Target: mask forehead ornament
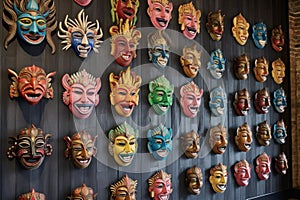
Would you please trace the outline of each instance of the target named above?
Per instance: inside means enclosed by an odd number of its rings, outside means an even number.
[[[225,106],[227,103],[227,96],[223,88],[219,87],[215,88],[210,92],[210,97],[209,106],[212,113],[216,116],[220,116],[224,114],[225,110]]]
[[[186,76],[190,77],[188,78],[192,78],[196,77],[200,69],[201,65],[200,56],[201,58],[201,51],[198,51],[196,45],[192,45],[191,47],[185,46],[183,49],[183,54],[180,58],[180,63]]]
[[[285,65],[283,61],[279,58],[275,60],[272,63],[272,76],[275,83],[280,84],[283,82],[285,75]]]
[[[273,137],[276,142],[280,144],[284,144],[286,141],[287,133],[286,126],[283,119],[279,120],[273,125]]]
[[[278,25],[278,26],[273,29],[272,28],[272,33],[271,40],[272,46],[275,51],[278,52],[282,51],[285,43],[284,38],[284,34],[282,30],[282,26],[280,25]]]
[[[267,180],[269,177],[270,172],[271,174],[271,167],[270,169],[271,164],[271,160],[269,156],[264,152],[265,153],[260,154],[256,159],[256,170],[255,168],[258,178],[261,180]]]
[[[136,24],[137,18],[136,14],[137,14],[139,6],[139,0],[110,0],[111,4],[111,12],[112,22],[116,24],[119,24],[123,22],[121,21],[125,21],[128,20],[128,21],[131,26]]]
[[[261,114],[265,114],[268,113],[270,105],[271,105],[270,100],[270,95],[266,87],[264,87],[264,88],[260,90],[255,93],[254,106],[257,112]]]
[[[195,165],[195,166],[192,167],[186,170],[185,178],[186,186],[187,184],[187,189],[191,194],[195,195],[199,195],[201,191],[201,189],[203,185],[203,175],[201,169]]]
[[[234,165],[234,176],[238,185],[241,186],[247,186],[249,184],[249,180],[251,177],[251,166],[246,160],[242,160],[238,162]]]
[[[251,145],[253,140],[252,139],[252,133],[248,124],[246,123],[243,124],[237,128],[237,132],[235,138],[235,142],[237,146],[240,151],[247,152],[251,149]]]
[[[277,112],[282,113],[284,112],[287,106],[287,103],[286,96],[285,92],[283,88],[278,88],[280,89],[275,90],[273,94],[273,103],[275,108]]]
[[[154,200],[159,200],[161,199],[168,200],[171,193],[172,193],[172,189],[171,174],[169,174],[161,170],[157,172],[152,176],[152,177],[148,179],[148,190],[150,193],[151,198]]]
[[[269,125],[266,120],[262,122],[257,125],[256,130],[256,136],[259,144],[263,146],[269,146],[270,144],[270,140],[272,139],[270,126]]]
[[[233,18],[233,23],[232,32],[233,36],[240,45],[245,45],[249,36],[249,34],[248,30],[250,26],[246,19],[243,17],[241,13],[238,14],[238,15]]]
[[[21,194],[18,198],[18,200],[46,200],[46,198],[45,194],[38,192],[37,192],[33,189],[32,188],[31,192],[25,193],[26,194]]]
[[[248,113],[251,107],[250,103],[251,99],[251,97],[247,89],[245,88],[241,90],[240,90],[235,93],[235,99],[233,103],[233,105],[236,111],[237,115],[241,116],[245,116],[249,114]]]
[[[250,74],[250,57],[248,55],[244,54],[243,54],[234,59],[234,64],[233,62],[235,76],[240,80],[246,80],[248,77],[249,72]]]
[[[227,167],[221,163],[219,163],[219,164],[215,166],[210,169],[210,173],[209,182],[210,182],[212,187],[215,192],[220,193],[226,192],[225,191],[227,187],[227,183],[228,177]]]
[[[264,48],[267,43],[267,29],[266,24],[265,24],[262,22],[255,24],[252,27],[252,38],[256,47],[260,49]]]
[[[226,60],[223,55],[223,52],[219,49],[216,50],[210,53],[210,59],[208,63],[207,64],[207,68],[210,72],[213,78],[218,79],[222,78],[223,75],[225,70],[225,64]]]
[[[207,19],[206,27],[209,34],[211,38],[215,41],[220,41],[222,37],[224,30],[224,17],[226,16],[221,14],[221,10],[219,10],[215,12],[209,12]]]
[[[159,30],[163,30],[167,28],[170,21],[172,17],[173,3],[168,0],[147,0],[148,4],[147,13],[149,15],[150,19],[151,22],[154,27]]]
[[[228,141],[227,140],[227,131],[225,127],[221,127],[223,126],[220,124],[219,125],[212,127],[209,132],[210,134],[209,138],[209,142],[210,146],[214,153],[219,154],[223,154],[225,151],[226,150]]]
[[[287,173],[288,165],[288,161],[284,152],[280,153],[275,159],[275,169],[277,172],[278,173],[284,175]]]
[[[135,200],[136,198],[136,192],[137,180],[133,180],[130,178],[129,178],[127,174],[122,178],[122,179],[110,186],[111,193],[110,200],[124,200],[122,199],[131,200]]]
[[[94,193],[94,191],[91,187],[85,186],[87,185],[83,183],[80,187],[75,188],[72,193],[71,196],[68,196],[67,199],[72,200],[82,199],[85,200],[96,200],[97,193]]]
[[[187,158],[191,158],[193,159],[198,157],[198,154],[200,150],[200,135],[196,132],[193,130],[189,132],[184,134],[185,135],[181,137],[182,145],[182,146],[184,150],[185,155]]]

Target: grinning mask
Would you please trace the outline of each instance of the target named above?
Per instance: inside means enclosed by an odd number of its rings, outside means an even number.
[[[135,25],[137,20],[137,16],[136,15],[138,11],[139,5],[139,0],[110,0],[111,4],[111,10],[112,22],[118,24],[122,23],[122,21],[124,21],[128,20],[130,25]]]
[[[171,174],[167,174],[167,173],[161,170],[159,172],[155,173],[152,177],[148,179],[148,190],[150,193],[150,197],[154,200],[168,200],[171,193],[172,193],[172,189]]]
[[[280,153],[275,159],[275,169],[278,173],[283,175],[287,173],[288,165],[288,161],[284,152]]]
[[[256,128],[256,136],[259,144],[263,146],[269,146],[270,144],[270,140],[272,139],[270,126],[269,125],[267,122],[268,121],[264,121],[260,123],[259,123],[257,127]]]
[[[167,0],[147,0],[148,4],[147,13],[149,15],[150,19],[151,22],[154,27],[159,30],[163,30],[167,28],[170,21],[172,17],[173,4]]]
[[[259,90],[255,93],[254,106],[257,112],[261,114],[265,114],[268,113],[270,105],[271,105],[270,100],[270,95],[267,89],[267,88],[264,87],[263,89]]]
[[[210,97],[209,106],[212,113],[216,116],[220,116],[224,114],[225,110],[225,106],[227,102],[227,97],[225,92],[222,87],[218,87],[214,89],[210,92]]]
[[[225,191],[227,187],[227,183],[228,177],[227,167],[221,163],[219,163],[219,164],[215,166],[210,169],[210,173],[209,182],[210,182],[212,187],[215,192],[220,193],[226,192]]]
[[[219,10],[215,12],[209,12],[207,19],[206,27],[209,34],[211,38],[215,41],[220,41],[223,35],[224,31],[224,17],[226,16],[221,14],[221,10]]]
[[[83,183],[81,187],[78,187],[74,189],[71,195],[66,198],[69,200],[96,200],[97,193],[94,193],[93,189],[90,187],[88,187]]]
[[[238,185],[241,186],[247,186],[249,184],[249,180],[251,177],[251,167],[247,161],[246,160],[242,160],[238,162],[234,165],[234,176]]]
[[[285,43],[284,40],[284,34],[282,30],[282,26],[280,25],[279,25],[273,29],[272,32],[271,41],[273,49],[277,52],[278,52],[282,51]]]
[[[187,158],[191,158],[193,159],[198,157],[198,154],[200,150],[200,135],[193,130],[189,132],[184,134],[185,135],[181,137],[182,142],[182,146],[184,150],[185,155]]]
[[[255,170],[259,179],[262,180],[267,180],[269,177],[270,172],[271,174],[271,167],[270,169],[271,164],[271,160],[269,156],[265,153],[261,153],[256,159],[256,168]]]
[[[200,69],[201,65],[200,56],[201,58],[201,52],[197,50],[197,49],[196,45],[194,45],[190,47],[186,46],[183,49],[183,54],[180,58],[180,63],[186,76],[190,77],[188,78],[192,78],[196,77]]]
[[[273,137],[276,142],[280,144],[284,144],[286,141],[287,133],[286,126],[283,119],[279,120],[273,125]]]
[[[240,80],[245,80],[247,79],[250,72],[250,57],[245,54],[243,54],[234,59],[234,64],[233,62],[235,76]]]
[[[187,189],[191,194],[195,195],[199,195],[201,191],[201,189],[203,185],[203,177],[201,169],[199,168],[195,165],[195,166],[190,168],[186,170],[185,178],[186,186],[187,184]]]
[[[250,129],[250,128],[247,123],[244,123],[244,124],[238,127],[237,132],[235,138],[235,142],[239,150],[245,152],[249,151],[251,149],[251,145],[253,140],[252,139],[252,133]]]
[[[225,64],[226,60],[223,56],[223,54],[221,50],[219,49],[216,50],[210,53],[210,59],[208,63],[207,64],[207,68],[210,72],[213,78],[218,79],[222,78],[223,75],[225,71]]]
[[[269,63],[268,61],[263,55],[262,57],[255,59],[255,66],[253,70],[254,70],[255,77],[258,82],[265,82],[267,79],[268,74],[269,76],[269,70],[268,72],[269,65],[268,67]]]
[[[226,150],[228,141],[227,140],[227,131],[225,127],[222,127],[219,123],[219,125],[212,127],[209,132],[210,134],[209,138],[209,142],[210,146],[214,153],[219,154],[223,154],[225,151]]]
[[[252,38],[256,47],[260,49],[264,48],[267,43],[267,29],[266,25],[262,22],[255,24],[252,27]]]
[[[282,83],[285,76],[285,65],[281,59],[279,58],[275,60],[272,63],[272,76],[275,83],[280,84]]]
[[[235,99],[233,103],[233,105],[236,111],[237,115],[241,116],[245,116],[249,114],[248,113],[251,107],[250,103],[251,99],[251,97],[249,93],[246,88],[245,88],[241,90],[236,92],[235,95]]]
[[[136,200],[136,192],[137,180],[133,180],[130,178],[129,178],[127,174],[122,178],[122,179],[110,186],[111,193],[110,200]]]
[[[275,90],[273,94],[273,103],[275,108],[277,112],[282,113],[284,112],[287,106],[287,103],[285,91],[284,92],[283,88],[278,88],[280,89]]]
[[[232,32],[233,36],[240,45],[245,45],[249,36],[249,34],[248,30],[250,25],[249,24],[245,18],[243,17],[241,13],[238,14],[238,15],[233,18],[233,23]]]

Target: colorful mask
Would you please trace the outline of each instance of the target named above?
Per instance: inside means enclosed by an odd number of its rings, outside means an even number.
[[[209,142],[210,146],[214,153],[219,154],[223,154],[225,151],[226,150],[228,141],[227,140],[227,131],[225,127],[222,127],[219,123],[219,125],[212,127],[209,132],[210,134],[209,138]]]
[[[127,21],[121,23],[117,26],[112,26],[109,31],[111,35],[112,36],[110,40],[111,42],[111,54],[115,59],[118,64],[123,67],[125,66],[129,66],[133,59],[136,58],[136,50],[138,43],[139,45],[139,40],[141,37],[141,32],[137,30],[134,29],[134,26],[130,26],[129,24],[129,20],[125,20]]]
[[[190,39],[190,40],[194,39],[197,33],[200,33],[200,23],[201,11],[196,9],[194,6],[192,1],[189,3],[180,5],[178,9],[178,15],[179,13],[178,20],[179,25],[181,25],[181,30],[186,38]]]
[[[119,75],[120,76],[115,75],[112,73],[110,74],[109,79],[111,91],[110,94],[110,101],[111,103],[114,107],[116,111],[120,116],[127,117],[131,115],[136,105],[138,105],[139,100],[139,96],[140,86],[142,81],[141,77],[135,74],[135,72],[130,72],[130,67],[128,67],[126,71],[121,71]]]
[[[182,146],[184,150],[185,155],[187,158],[191,158],[193,159],[198,157],[198,154],[200,150],[200,135],[193,130],[192,131],[185,134],[181,138],[182,142]]]
[[[270,169],[271,164],[271,160],[269,156],[265,153],[261,153],[256,159],[256,171],[257,175],[260,180],[267,180],[269,177],[270,172],[271,174],[271,167]]]
[[[159,172],[155,173],[152,177],[148,179],[148,190],[150,193],[151,198],[154,200],[168,200],[170,195],[172,192],[172,188],[171,175],[161,170]]]
[[[67,136],[64,137],[64,140],[67,146],[67,148],[65,151],[65,157],[71,159],[75,166],[79,168],[84,168],[88,167],[91,162],[92,158],[92,157],[96,155],[97,149],[95,146],[95,142],[97,137],[97,135],[93,137],[88,133],[87,133],[83,130],[82,132],[76,133],[71,137]]]
[[[170,55],[169,53],[170,49],[169,45],[169,41],[167,37],[163,32],[160,30],[148,35],[148,49],[149,61],[150,61],[156,66],[160,68],[163,68],[167,66],[169,61]]]
[[[284,44],[285,43],[284,40],[284,34],[282,30],[281,25],[279,25],[273,29],[272,32],[271,41],[273,49],[277,52],[279,52],[283,50]]]
[[[218,87],[214,89],[210,92],[210,97],[209,106],[211,111],[215,116],[219,116],[223,115],[225,110],[225,106],[227,102],[227,97],[225,92],[222,87]]]
[[[38,45],[42,43],[46,39],[48,43],[52,49],[52,54],[55,53],[56,49],[55,45],[52,39],[51,34],[57,27],[57,22],[55,19],[56,10],[55,5],[53,0],[38,0],[40,1],[32,0],[25,1],[21,0],[17,0],[13,1],[9,0],[4,0],[4,6],[3,21],[7,24],[9,28],[9,32],[4,41],[4,46],[7,50],[8,45],[13,38],[17,35],[21,40],[30,45]]]
[[[203,89],[199,89],[199,87],[192,81],[181,87],[180,92],[181,97],[180,99],[180,103],[183,112],[187,117],[192,118],[196,117],[200,107],[201,103],[201,98],[203,94]]]
[[[111,193],[110,200],[136,200],[136,192],[137,180],[133,180],[130,178],[129,178],[127,174],[123,177],[123,178],[114,184],[110,186]]]
[[[232,32],[233,36],[240,45],[245,45],[249,36],[249,34],[248,30],[250,25],[249,24],[245,18],[243,17],[241,13],[238,14],[238,15],[233,18],[233,23]]]
[[[153,129],[148,130],[147,134],[148,142],[147,146],[149,151],[153,156],[155,159],[160,160],[166,160],[168,155],[169,155],[169,152],[172,151],[172,130],[170,127],[169,129],[164,126],[161,123],[159,126]]]
[[[234,64],[233,62],[235,76],[240,80],[246,80],[250,71],[250,57],[245,54],[243,54],[234,59]]]
[[[12,76],[12,83],[10,86],[10,98],[17,98],[21,96],[21,97],[31,105],[35,105],[39,103],[43,97],[47,99],[52,99],[54,95],[53,88],[51,84],[52,78],[50,78],[56,74],[56,72],[51,72],[48,74],[44,73],[46,72],[41,68],[34,65],[33,65],[32,66],[28,66],[21,69],[19,75],[14,71],[12,69],[8,69],[8,73]]]
[[[284,112],[286,107],[287,107],[286,95],[284,90],[282,89],[284,88],[280,88],[276,90],[275,90],[273,94],[273,103],[275,108],[277,112],[282,113]]]
[[[74,0],[74,2],[81,6],[85,6],[84,7],[89,5],[90,4],[92,0]]]
[[[193,78],[197,76],[198,73],[201,66],[201,60],[200,62],[201,52],[199,51],[197,51],[197,49],[196,45],[191,46],[193,47],[189,47],[185,46],[183,49],[183,54],[180,58],[180,63],[186,76],[190,77],[188,78]]]
[[[286,141],[287,133],[286,126],[283,119],[279,120],[273,125],[273,137],[276,142],[280,144],[284,144]]]
[[[63,100],[64,104],[68,106],[70,111],[72,112],[75,117],[82,119],[88,118],[94,109],[94,107],[98,105],[99,101],[99,95],[98,93],[101,87],[101,81],[99,77],[95,78],[92,74],[87,73],[84,68],[83,70],[75,73],[70,76],[66,73],[62,78],[62,85],[66,91],[64,91],[63,96]]]
[[[249,180],[251,177],[251,167],[247,161],[246,160],[242,160],[238,162],[234,165],[234,176],[238,185],[241,186],[247,186],[249,184]]]
[[[37,192],[36,193],[34,189],[32,189],[31,192],[25,193],[26,194],[21,194],[18,198],[18,200],[46,200],[46,196],[42,193]]]
[[[146,0],[148,1],[148,5],[147,12],[150,18],[152,25],[157,29],[162,30],[167,28],[170,21],[172,17],[173,4],[167,0]]]
[[[211,184],[214,191],[218,193],[222,193],[226,190],[227,184],[228,175],[227,171],[227,167],[221,163],[219,163],[219,164],[215,166],[210,169],[210,174],[209,181]]]
[[[125,122],[114,129],[111,129],[108,134],[108,135],[110,142],[108,147],[109,149],[109,153],[113,156],[116,163],[121,166],[126,166],[130,165],[137,151],[138,146],[137,141],[138,134],[138,130],[133,129],[130,125]]]
[[[246,88],[245,88],[241,90],[236,92],[235,95],[235,99],[233,103],[234,107],[236,111],[237,115],[241,116],[245,116],[249,114],[248,113],[251,107],[250,103],[251,99],[251,97],[249,93]]]
[[[170,83],[168,79],[166,79],[163,75],[154,80],[149,82],[149,89],[148,100],[150,104],[158,115],[166,114],[172,104],[173,99],[174,85]]]
[[[280,84],[282,83],[285,76],[285,65],[283,61],[279,58],[275,60],[272,63],[272,76],[273,78],[275,83]]]
[[[267,88],[264,87],[264,88],[260,90],[255,93],[254,106],[257,112],[261,114],[265,114],[268,113],[270,105],[271,105],[270,100],[270,95],[267,89]]]
[[[215,41],[220,41],[222,37],[224,30],[224,17],[226,16],[221,14],[221,10],[219,10],[215,12],[209,12],[207,19],[206,27],[209,34],[211,38]]]
[[[288,165],[288,161],[284,152],[280,153],[275,159],[275,169],[278,173],[283,174],[283,175],[287,173]]]
[[[237,132],[235,138],[235,142],[237,146],[240,151],[247,152],[251,149],[252,139],[252,133],[250,129],[250,128],[247,123],[244,123],[244,124],[238,127]]]
[[[187,187],[187,189],[191,194],[195,195],[199,195],[201,191],[201,189],[203,185],[203,177],[201,169],[199,168],[195,165],[194,167],[187,169],[186,173],[186,177],[185,179]]]
[[[130,25],[135,25],[137,20],[137,16],[136,15],[138,11],[139,5],[139,0],[110,0],[111,4],[111,10],[112,22],[118,24],[125,22],[127,20],[129,21]]]
[[[101,39],[103,35],[102,29],[100,28],[98,20],[94,23],[88,21],[88,17],[89,16],[85,15],[83,8],[78,14],[77,19],[73,20],[66,15],[64,22],[66,29],[64,29],[61,22],[59,22],[59,28],[60,32],[58,32],[58,37],[63,40],[62,44],[64,44],[63,50],[68,50],[71,46],[74,51],[76,55],[82,58],[86,58],[92,51],[92,50],[98,53],[98,48],[100,48],[100,44],[102,43]]]
[[[256,47],[260,49],[264,48],[267,42],[267,29],[266,25],[262,22],[255,24],[252,27],[252,38]]]
[[[266,120],[258,124],[258,126],[256,128],[256,136],[259,144],[263,146],[269,146],[270,144],[270,140],[272,139],[270,126],[269,125]]]
[[[50,156],[52,152],[52,145],[47,143],[52,134],[47,134],[45,135],[43,129],[37,128],[32,124],[29,128],[25,128],[20,131],[16,137],[10,137],[13,145],[10,146],[7,153],[8,158],[12,159],[16,157],[22,166],[27,169],[36,169],[43,163],[45,156]]]
[[[210,60],[207,64],[207,68],[210,72],[213,78],[218,79],[222,78],[223,74],[225,70],[225,64],[226,60],[223,56],[222,50],[218,49],[212,52],[211,52],[210,56]]]
[[[255,66],[253,70],[254,70],[255,77],[258,82],[265,82],[267,79],[268,74],[269,76],[269,70],[268,72],[269,65],[268,67],[269,63],[268,60],[263,56],[260,58],[255,59]]]
[[[67,197],[67,199],[72,200],[96,200],[97,193],[94,193],[93,189],[90,187],[88,187],[84,184],[81,185],[83,186],[75,188],[72,193],[72,195]]]

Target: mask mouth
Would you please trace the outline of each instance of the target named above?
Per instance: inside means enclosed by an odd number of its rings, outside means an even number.
[[[37,34],[23,34],[24,39],[28,41],[32,44],[37,44],[41,43],[44,39],[44,36]]]
[[[200,67],[196,65],[191,65],[193,64],[189,65],[189,67],[192,73],[197,73],[198,72]]]
[[[159,200],[168,200],[169,199],[169,195],[163,194],[162,194],[158,196]]]
[[[216,185],[218,189],[222,192],[224,192],[226,189],[226,184],[218,184]]]
[[[127,163],[131,163],[132,160],[134,156],[134,154],[130,153],[126,153],[128,154],[119,154],[118,156],[122,162]]]
[[[197,114],[198,110],[199,112],[199,107],[197,106],[189,106],[189,111],[193,114]]]
[[[76,158],[74,159],[77,164],[78,165],[82,167],[87,167],[89,164],[91,160],[91,158]]]
[[[196,29],[192,27],[187,27],[187,31],[192,35],[195,35],[196,33]]]
[[[263,47],[265,46],[266,42],[266,40],[259,40],[259,44]]]
[[[166,66],[168,62],[168,58],[164,57],[166,58],[162,58],[161,55],[159,58],[158,56],[157,62],[160,66],[165,67]]]
[[[81,57],[87,57],[87,56],[91,50],[91,46],[89,45],[83,46],[85,45],[79,45],[78,44],[77,49]]]
[[[156,151],[159,156],[162,157],[166,157],[168,155],[169,151],[167,149],[161,150],[162,149]]]
[[[122,10],[124,14],[125,15],[130,18],[131,17],[134,15],[134,9],[130,8],[123,8],[123,10]]]
[[[135,104],[133,103],[120,103],[120,107],[123,113],[130,114],[133,110],[135,106]]]
[[[246,150],[250,150],[251,148],[251,144],[249,143],[245,143],[244,146]]]
[[[94,106],[93,104],[75,104],[76,109],[82,114],[86,114],[90,113]]]
[[[263,106],[262,109],[263,112],[265,113],[269,112],[268,111],[269,106]]]
[[[249,109],[242,109],[241,112],[242,115],[245,116],[248,114]]]
[[[32,156],[27,155],[29,156],[24,155],[21,159],[22,162],[25,167],[29,168],[33,168],[38,167],[41,163],[43,159],[44,158],[40,155]]]
[[[224,146],[222,146],[218,148],[219,151],[223,153],[224,153],[227,147],[226,145]]]
[[[168,22],[168,20],[161,18],[156,18],[156,20],[161,27],[166,27]]]
[[[165,112],[169,109],[169,105],[161,104],[158,105],[158,106],[161,111]]]

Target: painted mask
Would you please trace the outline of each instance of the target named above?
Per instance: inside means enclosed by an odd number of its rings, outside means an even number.
[[[211,184],[214,191],[218,193],[222,193],[226,190],[228,177],[227,168],[226,166],[221,163],[219,163],[219,164],[215,166],[210,169],[210,174],[209,181]]]
[[[189,3],[180,5],[178,9],[178,15],[179,13],[178,20],[179,25],[181,25],[181,31],[182,31],[184,36],[189,39],[191,40],[195,38],[197,33],[200,33],[200,23],[201,11],[196,9],[194,6],[192,1]]]
[[[92,51],[98,53],[98,47],[99,49],[102,42],[100,39],[103,37],[103,33],[100,27],[97,19],[95,23],[88,21],[88,17],[89,16],[85,15],[83,8],[78,14],[77,19],[73,20],[66,15],[64,23],[66,29],[63,28],[62,22],[59,22],[59,28],[58,37],[63,40],[62,44],[64,44],[63,50],[68,50],[71,46],[74,51],[76,55],[82,58],[86,58]]]
[[[225,110],[225,106],[227,102],[227,97],[225,92],[222,87],[218,87],[214,89],[210,92],[210,97],[209,106],[211,111],[215,116],[219,116],[223,115]]]
[[[125,66],[129,66],[133,59],[136,58],[136,50],[138,43],[139,45],[139,40],[141,37],[141,32],[137,30],[134,29],[134,26],[130,26],[128,20],[127,20],[123,23],[121,23],[117,26],[112,26],[109,31],[111,35],[112,36],[110,40],[111,42],[111,54],[115,59],[115,60],[119,65],[123,67]]]
[[[226,16],[221,14],[221,10],[219,10],[215,12],[209,12],[207,19],[206,27],[209,34],[211,38],[215,41],[220,41],[224,32],[224,17]]]
[[[52,145],[47,143],[52,134],[44,134],[44,130],[37,128],[32,124],[29,128],[25,128],[20,131],[16,137],[10,137],[13,145],[10,146],[7,152],[8,158],[12,159],[16,157],[22,166],[27,169],[36,169],[43,163],[45,156],[50,156],[52,152]]]
[[[248,30],[250,26],[246,19],[243,17],[241,13],[238,14],[238,15],[233,18],[233,23],[232,32],[233,36],[240,45],[245,45],[249,36],[249,34]]]
[[[180,92],[181,97],[180,100],[180,104],[183,112],[187,117],[192,118],[196,117],[200,107],[201,103],[201,98],[203,94],[203,89],[199,89],[199,87],[192,81],[181,87]]]
[[[73,137],[66,136],[65,135],[64,140],[67,146],[67,148],[65,151],[65,157],[71,159],[75,166],[79,168],[84,168],[88,167],[91,162],[92,158],[96,155],[97,149],[95,146],[95,142],[97,137],[97,135],[93,137],[88,133],[87,133],[83,130],[82,132],[76,133],[71,136]]]
[[[244,123],[244,124],[238,127],[237,132],[235,138],[235,142],[237,146],[240,151],[247,152],[251,149],[251,145],[253,140],[252,139],[252,133],[250,129],[250,128],[247,123]]]
[[[159,172],[155,173],[152,177],[148,179],[148,190],[150,193],[151,198],[154,200],[168,200],[171,193],[172,193],[172,189],[171,174],[167,174],[167,173],[161,170]]]
[[[256,159],[256,168],[255,170],[259,179],[262,180],[267,180],[269,177],[270,172],[271,174],[271,167],[270,169],[271,164],[271,160],[269,156],[265,153],[261,153]]]
[[[284,92],[283,88],[278,88],[280,89],[275,90],[273,94],[273,103],[275,108],[277,112],[282,113],[284,112],[287,106],[287,103],[285,91]]]
[[[285,65],[283,61],[279,58],[275,60],[272,63],[272,76],[275,83],[280,84],[282,83],[285,76]]]
[[[93,189],[90,187],[88,187],[84,184],[81,185],[83,186],[75,188],[72,193],[71,196],[68,196],[67,199],[72,200],[96,200],[97,193],[94,193]]]
[[[74,0],[74,2],[81,6],[85,6],[84,7],[89,5],[90,4],[92,0]]]
[[[123,178],[114,184],[110,186],[111,193],[110,200],[136,200],[136,192],[137,180],[133,180],[130,178],[129,178],[127,174],[123,177]]]
[[[154,80],[149,82],[149,89],[148,100],[150,104],[158,115],[166,114],[172,104],[173,99],[174,85],[170,83],[168,79],[166,79],[163,75]]]
[[[170,52],[169,54],[170,49],[169,45],[169,41],[165,33],[160,30],[148,35],[148,49],[149,61],[150,61],[156,66],[160,68],[163,68],[167,66],[170,58]]]
[[[199,195],[201,191],[201,189],[203,185],[203,177],[201,169],[199,168],[195,165],[194,167],[187,169],[186,173],[186,177],[185,179],[187,187],[187,189],[191,194],[195,195]]]
[[[198,73],[201,66],[201,60],[200,62],[201,53],[202,52],[198,51],[196,45],[194,45],[190,47],[186,46],[183,49],[183,54],[180,58],[180,63],[186,76],[190,77],[188,78],[193,78],[197,76]]]
[[[108,147],[109,149],[109,153],[113,156],[116,163],[120,166],[126,166],[130,165],[137,151],[138,146],[137,141],[138,134],[138,130],[133,129],[130,125],[125,122],[114,129],[111,129],[108,134],[108,135],[110,142]]]
[[[184,150],[185,155],[187,158],[191,158],[193,159],[198,157],[198,154],[200,150],[200,135],[196,132],[193,129],[192,131],[185,134],[181,138],[182,142],[182,146]]]
[[[282,51],[285,43],[284,40],[284,34],[282,30],[282,26],[280,25],[279,25],[272,30],[272,34],[271,38],[272,48],[277,52],[278,52]]]
[[[283,175],[287,173],[288,165],[288,161],[284,152],[280,153],[275,159],[275,171],[276,169],[277,173],[282,174],[283,174]]]
[[[39,103],[43,97],[47,99],[52,99],[54,95],[53,88],[51,84],[52,78],[56,73],[57,72],[51,72],[48,74],[44,73],[46,72],[41,68],[34,65],[28,66],[21,69],[19,75],[14,71],[12,69],[8,69],[8,72],[10,76],[11,74],[12,83],[10,86],[10,98],[17,98],[21,96],[21,97],[31,105],[35,105]]]
[[[163,30],[167,28],[170,21],[172,17],[173,4],[167,0],[146,0],[148,1],[148,5],[147,12],[150,18],[150,20],[152,24],[156,29]]]
[[[245,54],[243,54],[239,56],[234,60],[234,64],[233,62],[235,76],[240,80],[246,80],[248,77],[249,72],[250,74],[250,57]]]
[[[258,82],[265,82],[267,79],[268,74],[269,76],[269,70],[268,72],[269,65],[268,67],[269,63],[268,60],[264,57],[262,55],[262,57],[255,59],[255,66],[253,70],[254,70],[255,77]]]
[[[119,75],[115,75],[112,73],[110,74],[109,79],[111,91],[110,94],[110,101],[111,103],[114,107],[116,112],[121,116],[125,117],[129,117],[132,113],[136,105],[138,105],[139,100],[139,96],[140,86],[142,81],[141,77],[135,74],[135,72],[130,72],[130,67],[128,67],[125,71],[121,71]]]
[[[273,125],[273,137],[276,142],[280,144],[284,144],[286,141],[287,133],[286,126],[283,119],[279,120]]]
[[[256,136],[259,144],[263,146],[269,146],[270,144],[270,140],[272,139],[270,126],[269,125],[267,122],[268,121],[264,121],[260,123],[259,123],[257,127],[256,128]]]
[[[245,88],[241,90],[236,92],[235,95],[235,99],[233,103],[233,105],[236,111],[237,115],[241,116],[245,116],[249,114],[248,113],[251,107],[250,103],[251,99],[251,97],[249,93],[246,88]]]
[[[160,160],[165,160],[168,158],[167,157],[172,150],[172,130],[170,127],[169,129],[164,126],[161,123],[159,126],[153,129],[148,130],[147,134],[148,142],[147,146],[149,151],[153,156],[155,159]]]
[[[136,15],[138,11],[139,5],[139,0],[110,0],[111,4],[111,10],[112,22],[118,24],[120,24],[127,20],[129,21],[130,25],[135,25],[137,20],[137,16]]]
[[[234,176],[238,185],[241,186],[247,186],[249,184],[249,180],[251,177],[251,167],[247,161],[246,160],[242,160],[238,162],[234,165]]]
[[[267,29],[266,25],[262,22],[255,24],[252,27],[252,38],[256,47],[260,49],[264,48],[267,43]]]
[[[25,193],[26,194],[21,194],[18,198],[18,200],[46,200],[46,196],[42,193],[37,192],[36,193],[34,189],[32,189],[31,192]]]
[[[7,50],[8,45],[11,41],[17,35],[21,40],[30,45],[38,45],[42,43],[46,39],[52,50],[52,54],[55,53],[56,49],[55,45],[52,39],[51,34],[57,27],[57,21],[55,20],[56,10],[55,5],[53,0],[38,0],[40,1],[32,0],[25,1],[19,0],[14,1],[8,0],[4,0],[4,7],[3,20],[7,24],[9,28],[9,32],[4,41],[4,46]]]
[[[222,78],[223,75],[225,70],[225,64],[226,60],[223,56],[223,54],[221,50],[219,49],[216,50],[210,53],[210,59],[208,63],[207,64],[207,68],[210,72],[213,78],[218,79]]]
[[[270,95],[267,89],[267,88],[264,87],[264,88],[260,90],[255,93],[254,106],[257,112],[261,114],[265,114],[268,113],[270,105],[271,105],[270,100]]]
[[[222,127],[219,123],[219,125],[212,127],[209,132],[210,134],[209,138],[209,142],[210,146],[214,153],[219,154],[223,154],[225,151],[226,150],[228,141],[227,140],[227,131],[225,127]]]
[[[101,87],[101,81],[99,77],[95,78],[92,74],[87,73],[84,68],[83,70],[75,73],[70,76],[66,73],[62,78],[62,85],[65,90],[63,93],[63,100],[64,104],[68,106],[70,111],[72,112],[74,116],[80,119],[84,119],[88,118],[94,109],[94,107],[98,105],[99,101],[99,95],[98,93]]]

